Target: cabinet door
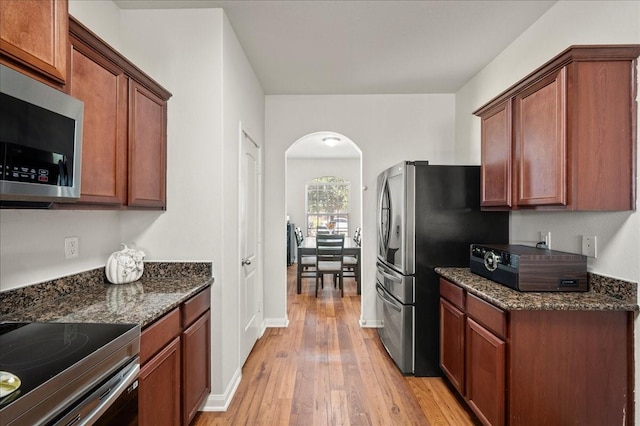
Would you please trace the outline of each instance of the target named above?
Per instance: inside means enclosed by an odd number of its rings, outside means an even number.
[[[67,0],[1,0],[0,5],[0,51],[13,60],[59,83],[64,83],[67,76],[68,22],[68,5]]]
[[[130,102],[129,115],[129,166],[128,205],[135,207],[165,208],[166,174],[166,102],[136,82],[131,80],[129,98]]]
[[[471,319],[467,317],[466,338],[466,358],[467,362],[466,379],[466,397],[471,408],[485,425],[492,425],[496,426],[505,424],[505,405],[506,343]]]
[[[209,394],[211,389],[210,380],[210,311],[208,311],[182,333],[183,373],[183,390],[182,394],[183,410],[183,424],[188,425],[192,421],[201,405]]]
[[[71,95],[83,101],[84,107],[82,162],[81,202],[91,203],[121,205],[126,202],[127,146],[127,79],[122,70],[104,59],[97,53],[72,37],[70,90]]]
[[[441,368],[454,386],[464,396],[464,348],[465,318],[464,313],[442,298],[440,300],[440,356]]]
[[[512,124],[511,99],[482,115],[481,158],[481,207],[501,207],[510,208],[512,204]]]
[[[139,425],[144,426],[159,426],[163,425],[172,426],[180,424],[181,419],[180,412],[180,401],[181,387],[180,376],[181,372],[180,338],[176,337],[157,355],[143,365],[139,377]]]
[[[516,142],[515,146],[516,160],[517,204],[527,206],[566,205],[567,180],[566,111],[566,67],[562,69],[528,88],[515,97],[516,123]]]

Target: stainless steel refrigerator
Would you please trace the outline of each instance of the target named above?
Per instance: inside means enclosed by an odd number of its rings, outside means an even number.
[[[377,215],[377,271],[376,275],[377,315],[382,324],[378,331],[381,341],[402,373],[420,376],[442,376],[439,364],[439,277],[433,269],[439,266],[469,267],[469,252],[471,243],[504,244],[509,242],[509,212],[484,212],[480,210],[480,166],[458,166],[430,165],[425,161],[405,161],[382,172],[377,179],[378,210]]]

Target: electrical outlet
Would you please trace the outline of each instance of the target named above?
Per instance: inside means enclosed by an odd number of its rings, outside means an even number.
[[[72,237],[65,237],[64,243],[65,253],[65,259],[75,258],[79,256],[79,238],[76,236]]]
[[[544,242],[544,245],[545,243],[547,249],[551,249],[551,232],[549,231],[539,231],[539,242]]]
[[[582,235],[582,254],[588,257],[595,258],[597,257],[597,236],[590,236]]]

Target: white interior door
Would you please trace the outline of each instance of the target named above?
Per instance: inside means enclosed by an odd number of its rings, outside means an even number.
[[[244,364],[259,335],[260,323],[259,325],[261,300],[259,273],[260,269],[259,242],[260,170],[260,161],[259,148],[243,130],[240,160],[240,222],[239,235],[241,259],[239,307],[241,329],[240,344],[240,365]]]

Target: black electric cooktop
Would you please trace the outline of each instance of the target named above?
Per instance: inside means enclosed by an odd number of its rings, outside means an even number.
[[[10,423],[10,419],[20,419],[21,423],[29,417],[22,417],[26,411],[37,410],[37,416],[50,416],[60,411],[74,399],[78,397],[139,353],[140,326],[133,324],[63,323],[8,323],[0,323],[0,371],[11,373],[20,379],[20,386],[14,391],[0,398],[0,421],[2,425]]]

